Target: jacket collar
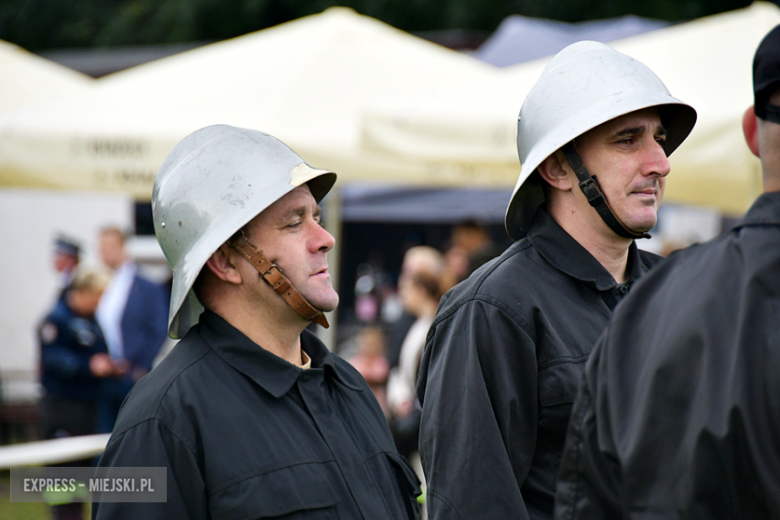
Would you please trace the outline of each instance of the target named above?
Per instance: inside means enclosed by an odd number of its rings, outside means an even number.
[[[600,291],[612,290],[617,284],[612,276],[590,253],[565,231],[558,224],[547,212],[543,206],[539,206],[527,235],[528,240],[544,259],[557,269],[578,280],[592,284]],[[633,240],[628,255],[629,282],[633,282],[642,275],[643,271],[636,244]]]
[[[771,224],[780,224],[780,192],[769,192],[761,195],[753,204],[736,228],[752,225]]]
[[[281,397],[287,393],[305,370],[292,364],[264,349],[215,313],[206,310],[200,317],[197,329],[200,335],[223,360],[248,377],[276,398]],[[326,376],[333,377],[346,387],[357,391],[361,390],[346,379],[336,361],[335,357],[318,338],[305,329],[301,335],[301,347],[311,359],[311,368],[307,370],[324,373]]]

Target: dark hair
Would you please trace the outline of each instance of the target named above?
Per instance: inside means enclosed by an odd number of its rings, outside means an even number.
[[[432,274],[425,272],[419,272],[411,276],[411,282],[422,288],[430,298],[438,301],[442,295],[440,280]]]
[[[780,85],[780,26],[777,26],[765,36],[758,47],[754,57],[753,66],[754,112],[760,118],[767,121],[767,113],[766,106],[770,97]]]
[[[455,228],[460,228],[465,230],[476,231],[484,233],[487,233],[487,229],[486,226],[477,220],[472,218],[470,218],[455,224]]]

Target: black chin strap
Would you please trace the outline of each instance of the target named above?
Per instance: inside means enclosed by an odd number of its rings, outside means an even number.
[[[616,216],[613,212],[599,184],[595,175],[591,176],[583,164],[581,159],[572,142],[568,142],[562,149],[570,166],[574,171],[579,183],[580,188],[590,204],[598,213],[602,219],[608,226],[612,230],[621,237],[634,239],[651,237],[648,233],[644,232],[637,233],[627,228]]]

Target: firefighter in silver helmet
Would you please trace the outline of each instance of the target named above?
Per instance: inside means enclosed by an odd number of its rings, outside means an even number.
[[[760,42],[753,58],[753,104],[742,117],[746,145],[762,162],[763,192],[731,230],[708,242],[674,253],[622,302],[593,351],[580,384],[565,445],[556,497],[555,518],[571,520],[673,519],[677,520],[780,519],[780,299],[780,39],[780,25],[776,25]]]
[[[328,327],[324,312],[333,310],[339,301],[328,274],[327,254],[335,240],[321,225],[319,203],[336,181],[335,173],[314,169],[279,140],[257,131],[218,125],[201,129],[180,141],[164,162],[154,184],[152,204],[156,236],[173,270],[169,333],[182,340],[162,363],[137,383],[123,405],[100,467],[166,467],[168,488],[163,503],[95,503],[92,518],[200,519],[213,518],[264,518],[290,514],[316,518],[416,519],[414,495],[419,494],[418,481],[406,462],[397,455],[383,414],[365,381],[351,366],[333,354],[306,328],[312,322]]]
[[[506,212],[506,230],[516,242],[501,256],[484,266],[444,296],[429,334],[420,369],[418,393],[422,406],[420,450],[428,486],[427,505],[430,519],[459,518],[552,518],[557,474],[571,408],[588,355],[621,298],[661,258],[639,250],[634,239],[645,237],[654,224],[670,166],[668,157],[689,134],[697,118],[694,109],[671,96],[659,78],[643,64],[598,42],[579,42],[564,49],[551,60],[521,106],[518,124],[518,152],[523,169]]]

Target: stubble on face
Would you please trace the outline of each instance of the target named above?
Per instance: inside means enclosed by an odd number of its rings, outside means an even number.
[[[657,211],[663,196],[666,176],[669,172],[669,164],[662,146],[667,137],[657,109],[650,108],[628,114],[607,122],[577,138],[577,146],[584,163],[591,175],[596,176],[614,213],[626,226],[635,231],[647,231],[656,225]]]
[[[320,209],[306,185],[296,188],[272,204],[247,225],[247,233],[253,243],[274,263],[279,266],[298,292],[314,307],[323,311],[330,311],[336,308],[339,298],[331,283],[331,277],[328,272],[327,253],[333,246],[333,237],[320,225]]]

